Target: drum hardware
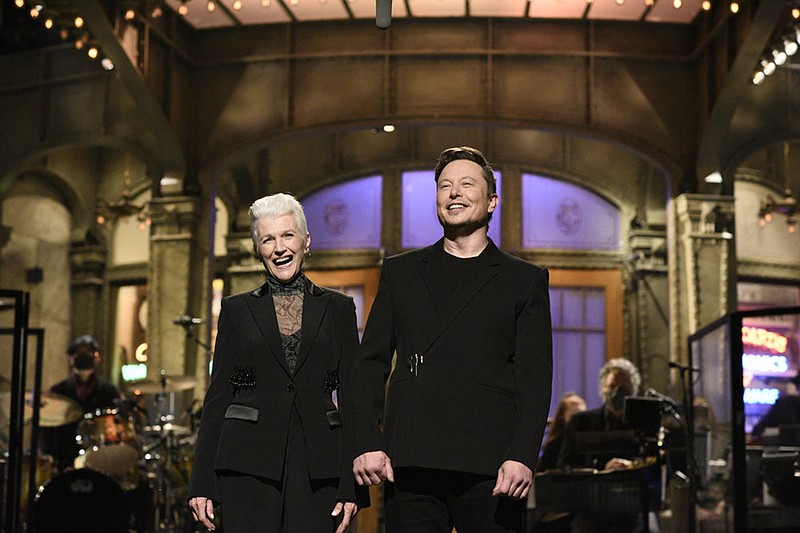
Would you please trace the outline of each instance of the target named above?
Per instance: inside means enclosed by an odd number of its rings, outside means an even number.
[[[161,375],[158,379],[141,382],[132,385],[133,390],[137,393],[146,394],[158,394],[180,392],[194,388],[198,382],[197,378],[192,376],[176,375],[167,375],[162,371]]]

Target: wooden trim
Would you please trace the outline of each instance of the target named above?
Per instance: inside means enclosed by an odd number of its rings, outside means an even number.
[[[550,285],[556,287],[600,287],[604,289],[606,305],[606,359],[622,357],[624,353],[624,330],[623,309],[624,287],[621,270],[580,270],[550,269]]]
[[[353,286],[364,286],[364,319],[366,321],[377,293],[380,276],[380,268],[375,267],[373,268],[333,270],[309,270],[304,273],[315,283],[322,286],[334,287]]]

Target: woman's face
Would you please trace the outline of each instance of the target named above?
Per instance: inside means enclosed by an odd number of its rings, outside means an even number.
[[[293,280],[299,274],[305,254],[308,250],[310,245],[310,235],[302,235],[297,227],[294,215],[287,214],[279,217],[262,217],[256,222],[257,252],[268,271],[274,278],[283,283],[287,283]]]
[[[569,422],[573,414],[586,410],[586,404],[582,397],[575,395],[577,396],[571,396],[565,399],[565,409],[564,414],[565,422]]]

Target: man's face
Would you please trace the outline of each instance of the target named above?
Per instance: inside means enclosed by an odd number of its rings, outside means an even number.
[[[94,373],[97,366],[100,360],[100,355],[97,351],[93,351],[88,345],[80,345],[75,352],[70,356],[70,364],[72,371],[81,382],[85,382],[89,380]]]
[[[603,382],[601,391],[603,396],[604,402],[607,407],[615,411],[621,411],[622,407],[621,403],[624,397],[632,394],[632,386],[626,374],[620,371],[613,370],[606,375]]]
[[[437,215],[442,226],[446,229],[456,230],[462,234],[469,234],[486,225],[490,214],[497,206],[498,199],[496,194],[489,195],[488,185],[482,174],[480,166],[472,161],[464,160],[455,160],[445,166],[440,175],[437,185]]]

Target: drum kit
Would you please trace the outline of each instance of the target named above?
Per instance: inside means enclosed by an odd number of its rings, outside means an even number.
[[[186,503],[198,423],[195,402],[180,414],[175,414],[175,394],[192,389],[197,383],[196,378],[188,376],[167,376],[162,373],[159,380],[142,382],[132,386],[131,399],[119,400],[113,408],[101,409],[84,414],[79,404],[69,398],[52,393],[41,393],[40,426],[53,428],[77,423],[76,442],[82,447],[71,468],[54,474],[53,459],[47,455],[39,456],[36,473],[36,483],[39,488],[27,522],[36,532],[67,531],[140,532],[165,531],[186,533],[195,531],[195,526]],[[144,405],[155,405],[156,415],[152,418]],[[26,405],[25,420],[29,420],[30,405]],[[28,501],[24,499],[22,509],[26,509]]]

